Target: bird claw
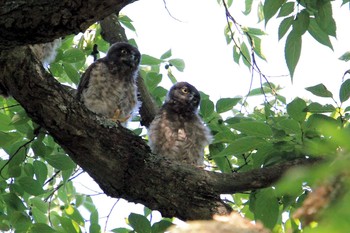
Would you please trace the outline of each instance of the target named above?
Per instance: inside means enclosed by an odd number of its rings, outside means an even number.
[[[120,117],[121,113],[120,109],[116,109],[112,118],[111,119],[112,121],[118,123],[116,122],[122,123],[127,122],[131,116],[129,115],[125,117]]]

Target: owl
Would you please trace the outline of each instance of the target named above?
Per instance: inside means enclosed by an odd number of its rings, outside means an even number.
[[[138,49],[127,43],[120,42],[112,45],[104,58],[100,58],[90,65],[84,74],[83,74],[77,89],[77,98],[91,111],[99,115],[120,123],[125,126],[127,121],[137,108],[137,93],[136,80],[141,56]]]
[[[200,95],[197,89],[187,82],[178,82],[171,88],[163,105],[148,129],[149,143],[151,149],[153,153],[167,157],[174,160],[201,167],[204,161],[204,149],[211,141],[212,137],[208,128],[203,123],[197,112],[200,101]]]
[[[57,50],[60,46],[62,41],[60,37],[59,39],[55,39],[54,41],[46,43],[38,44],[31,45],[32,50],[37,57],[43,64],[43,65],[46,69],[50,63],[54,61],[57,53],[56,49]]]

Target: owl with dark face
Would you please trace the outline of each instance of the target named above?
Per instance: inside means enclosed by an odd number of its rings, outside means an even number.
[[[136,80],[141,56],[138,49],[127,43],[120,42],[112,45],[104,58],[99,59],[90,65],[82,77],[77,89],[77,98],[91,111],[101,116],[120,122],[125,126],[127,121],[137,108],[137,93]]]
[[[153,153],[167,157],[174,160],[197,166],[203,166],[204,158],[204,149],[211,141],[212,137],[208,128],[203,123],[197,112],[200,101],[200,95],[197,89],[187,82],[178,82],[169,91],[165,102],[148,129],[149,143]]]

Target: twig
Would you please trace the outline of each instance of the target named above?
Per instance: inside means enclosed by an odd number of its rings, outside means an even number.
[[[10,156],[9,160],[1,167],[0,172],[0,176],[4,179],[6,180],[6,178],[2,176],[2,172],[7,165],[11,162],[21,149],[25,147],[29,144],[34,141],[35,137],[33,137],[33,138],[19,147],[12,156]]]
[[[121,199],[117,199],[117,200],[112,206],[106,218],[105,226],[104,231],[105,232],[107,232],[107,225],[111,214],[114,208],[119,201]]]
[[[177,21],[182,22],[184,22],[180,20],[173,16],[169,10],[167,6],[166,0],[163,0],[164,6],[170,17],[171,17]]]
[[[20,106],[20,104],[16,104],[8,106],[4,107],[1,107],[0,110],[3,110],[8,109],[13,107]]]

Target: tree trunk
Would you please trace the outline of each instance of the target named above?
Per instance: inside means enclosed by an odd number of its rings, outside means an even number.
[[[57,38],[71,34],[75,34],[86,30],[92,24],[113,13],[119,12],[123,7],[135,1],[135,0],[73,0],[46,0],[22,1],[4,0],[0,6],[0,50],[22,45],[49,42]]]

